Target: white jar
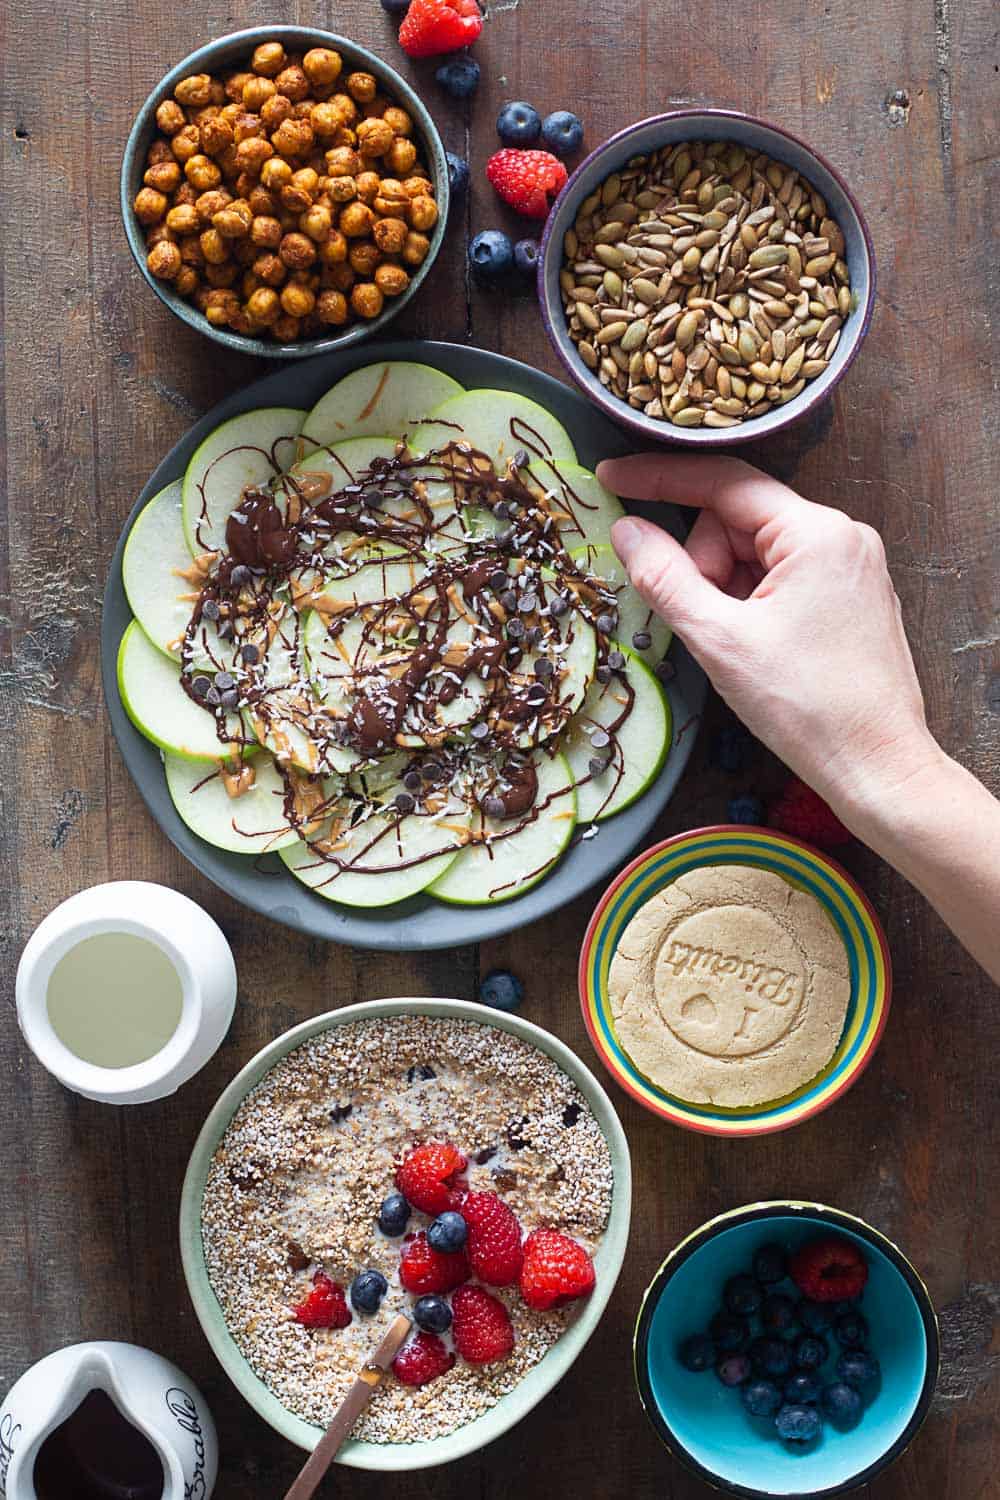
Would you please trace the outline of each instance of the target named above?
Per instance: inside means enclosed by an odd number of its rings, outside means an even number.
[[[230,1025],[235,1005],[237,982],[233,954],[219,926],[194,901],[168,888],[148,882],[124,881],[96,885],[69,898],[46,917],[31,936],[20,959],[16,980],[17,1014],[22,1033],[38,1060],[66,1087],[90,1099],[118,1104],[147,1102],[167,1096],[199,1071],[219,1047]],[[180,1017],[166,1044],[146,1060],[121,1067],[99,1066],[80,1057],[63,1042],[53,1027],[48,1010],[48,984],[58,961],[85,939],[108,933],[131,935],[151,942],[169,959],[179,979],[181,992]]]

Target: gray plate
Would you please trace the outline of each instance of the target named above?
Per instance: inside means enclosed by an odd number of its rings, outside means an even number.
[[[504,388],[531,398],[551,411],[567,428],[581,463],[593,469],[600,459],[630,451],[629,439],[580,395],[548,376],[502,356],[468,347],[414,340],[373,344],[305,361],[272,373],[227,398],[192,427],[155,470],[137,500],[114,553],[105,595],[101,633],[103,686],[112,728],[127,767],[152,815],[176,848],[212,881],[253,910],[315,937],[371,949],[406,951],[453,947],[477,942],[520,927],[554,911],[612,873],[628,857],[669,802],[696,740],[691,728],[678,739],[678,731],[702,712],[706,691],[705,676],[677,640],[669,653],[677,673],[668,686],[676,740],[659,778],[630,808],[600,826],[597,836],[572,846],[550,875],[520,898],[501,904],[472,907],[449,907],[423,895],[368,912],[331,903],[294,879],[275,854],[256,858],[219,850],[196,837],[179,818],[168,793],[159,750],[138,732],[124,710],[117,686],[116,662],[121,638],[132,618],[122,582],[122,557],[126,538],[141,509],[158,491],[181,476],[198,444],[221,422],[257,406],[284,405],[309,409],[337,379],[358,367],[381,360],[414,360],[438,367],[467,387]],[[680,513],[660,507],[647,509],[679,536],[685,531]]]

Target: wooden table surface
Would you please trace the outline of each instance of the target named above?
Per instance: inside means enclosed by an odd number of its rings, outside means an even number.
[[[935,730],[949,750],[996,788],[1000,769],[997,506],[1000,144],[997,13],[987,0],[843,0],[677,5],[498,0],[478,49],[484,80],[470,107],[444,97],[428,64],[409,67],[376,0],[270,9],[262,3],[175,6],[23,0],[6,22],[0,143],[5,189],[4,299],[6,516],[0,536],[0,870],[0,956],[4,977],[0,1389],[50,1349],[83,1338],[129,1339],[173,1357],[203,1388],[221,1428],[221,1500],[270,1500],[283,1494],[301,1458],[247,1408],[218,1368],[195,1321],[181,1278],[175,1227],[180,1180],[195,1136],[218,1091],[262,1044],[310,1014],[357,1000],[405,994],[475,997],[479,975],[500,964],[527,978],[525,1013],[594,1059],[577,1011],[574,962],[592,899],[483,948],[397,957],[325,946],[246,913],[187,866],[148,817],[110,737],[99,686],[98,621],[108,560],[135,495],[160,457],[198,415],[268,366],[226,354],[170,317],[139,278],[126,249],[118,209],[118,162],[133,113],[168,66],[214,35],[274,18],[326,25],[372,47],[420,84],[450,149],[472,155],[474,189],[402,330],[482,346],[555,371],[533,298],[470,292],[463,264],[468,231],[505,222],[483,177],[499,101],[516,97],[580,113],[591,145],[638,117],[676,105],[729,105],[760,113],[803,135],[848,177],[869,216],[881,281],[873,330],[849,378],[812,422],[747,454],[812,497],[839,505],[883,531]],[[846,853],[886,924],[896,969],[895,1005],[879,1055],[854,1090],[829,1112],[782,1136],[729,1144],[668,1128],[615,1093],[636,1166],[634,1229],[626,1267],[597,1335],[562,1385],[507,1439],[449,1469],[391,1479],[340,1470],[323,1493],[492,1500],[511,1494],[693,1499],[710,1493],[668,1459],[647,1426],[631,1384],[630,1335],[641,1291],[664,1254],[686,1232],[717,1211],[771,1196],[814,1197],[862,1214],[900,1243],[926,1277],[942,1319],[945,1361],[934,1411],[909,1454],[868,1488],[876,1500],[974,1500],[998,1493],[1000,1219],[995,1210],[1000,1016],[995,992],[912,890],[863,849]],[[222,923],[239,964],[240,999],[231,1034],[211,1064],[172,1101],[116,1112],[65,1093],[30,1057],[14,1024],[13,981],[17,955],[38,920],[78,888],[122,876],[165,882],[197,899]],[[748,779],[710,770],[705,732],[660,833],[721,821],[734,791],[777,786],[779,767],[762,761]]]

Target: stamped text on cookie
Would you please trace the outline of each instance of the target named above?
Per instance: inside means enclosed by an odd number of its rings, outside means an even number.
[[[689,943],[671,941],[663,959],[677,977],[689,972],[714,976],[732,975],[742,982],[747,993],[780,1006],[801,999],[804,983],[802,974],[753,961],[738,954],[727,954],[717,949],[696,946]]]

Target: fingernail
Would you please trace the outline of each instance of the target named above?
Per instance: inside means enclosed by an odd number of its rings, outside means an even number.
[[[630,560],[637,552],[642,540],[642,526],[630,518],[624,518],[614,523],[611,534],[611,538],[614,549],[621,561],[628,567]]]

